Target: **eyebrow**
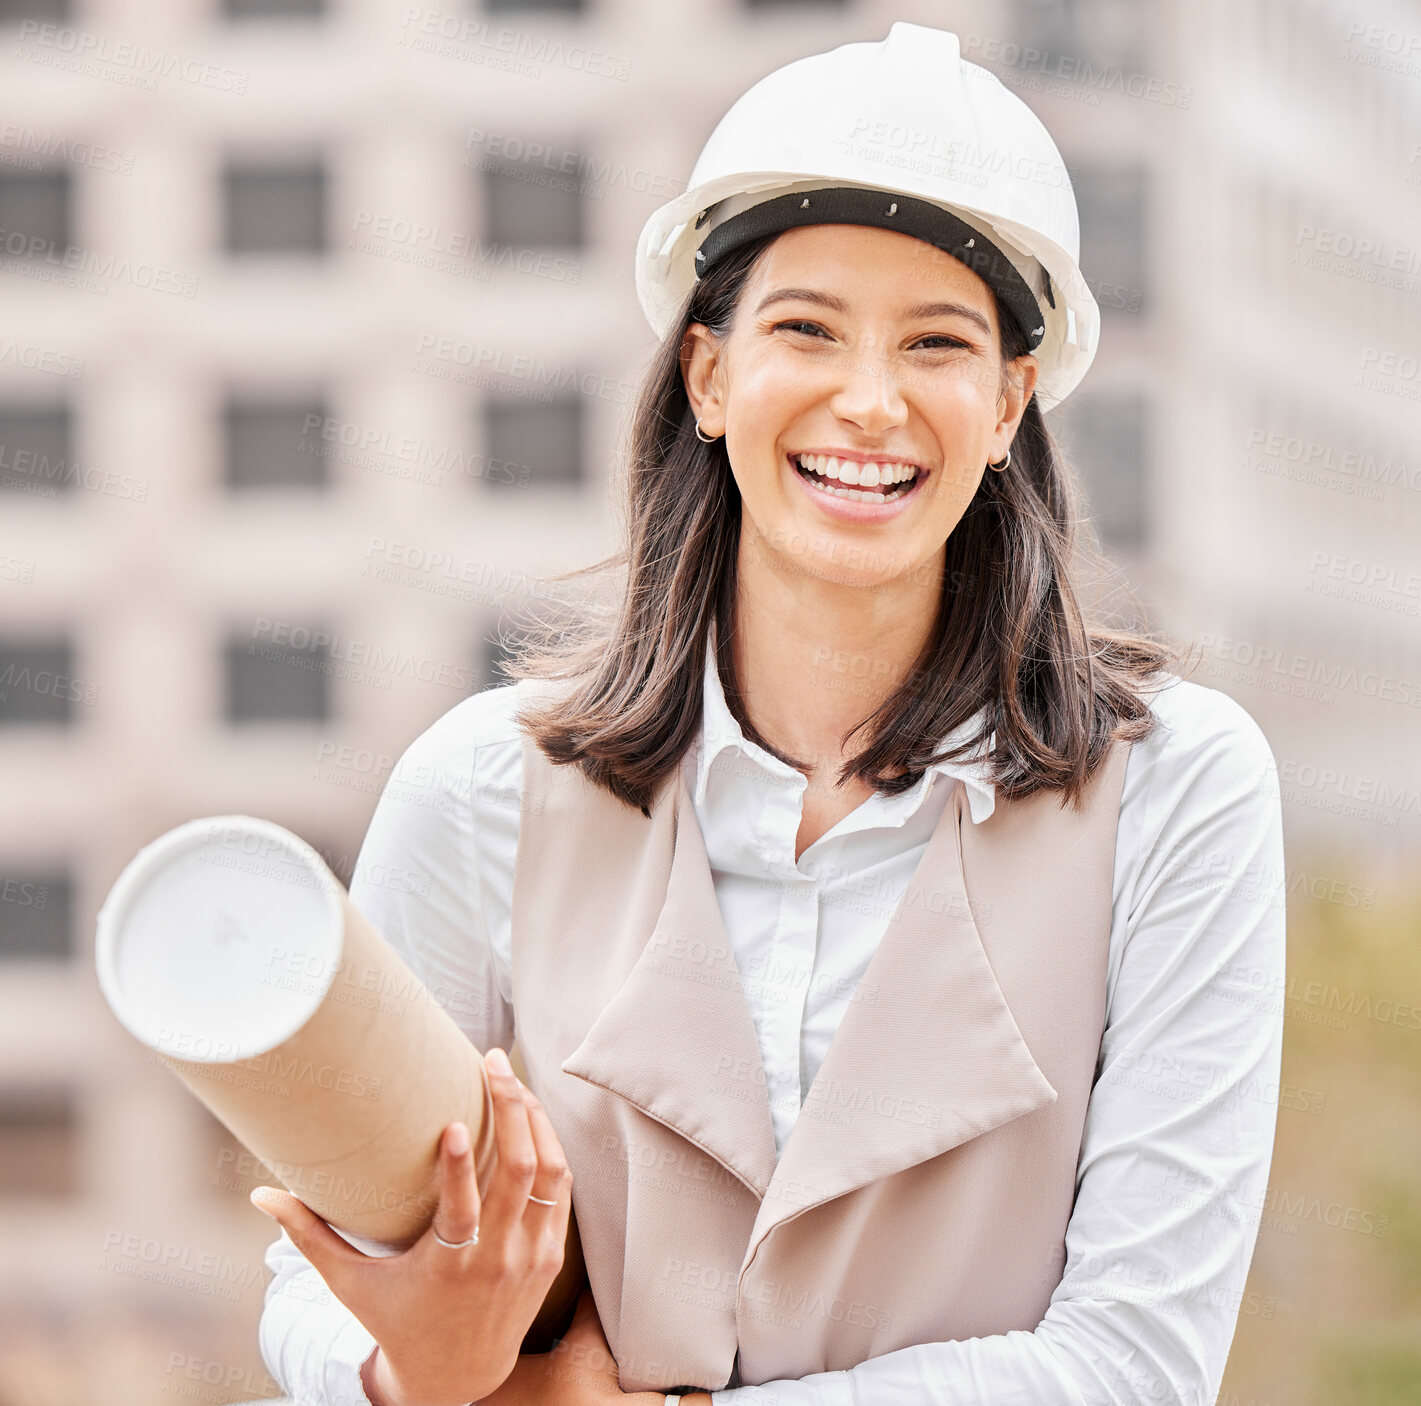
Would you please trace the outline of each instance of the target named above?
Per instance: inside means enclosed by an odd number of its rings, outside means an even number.
[[[906,310],[906,316],[913,320],[955,315],[964,317],[976,324],[984,334],[991,335],[990,322],[977,310],[964,304],[949,302],[921,303]],[[842,313],[848,313],[848,306],[843,300],[832,294],[813,289],[795,288],[784,288],[772,291],[756,307],[757,314],[776,302],[791,300],[806,301]]]

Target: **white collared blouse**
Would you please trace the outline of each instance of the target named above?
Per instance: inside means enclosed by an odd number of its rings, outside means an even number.
[[[1141,1401],[1213,1402],[1241,1311],[1265,1312],[1268,1305],[1243,1290],[1265,1200],[1278,1108],[1308,1106],[1280,1083],[1285,977],[1285,889],[1281,808],[1274,758],[1260,728],[1240,705],[1218,691],[1177,679],[1152,700],[1161,728],[1129,751],[1119,812],[1102,1052],[1086,1118],[1064,1274],[1036,1331],[926,1344],[873,1357],[850,1371],[713,1391],[714,1406],[1115,1406]],[[903,795],[873,795],[794,859],[806,778],[744,737],[725,702],[712,641],[705,657],[703,727],[683,763],[725,924],[754,1019],[780,1151],[836,1030],[959,777],[975,824],[992,814],[995,794],[981,762],[935,764]],[[522,769],[518,684],[466,698],[412,742],[386,783],[359,857],[350,895],[479,1048],[510,1046],[517,1032],[510,988],[510,912]],[[361,1406],[359,1370],[375,1342],[282,1233],[265,1255],[273,1274],[259,1328],[267,1368],[302,1406]]]

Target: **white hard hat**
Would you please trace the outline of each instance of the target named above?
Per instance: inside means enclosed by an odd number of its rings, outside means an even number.
[[[716,126],[695,164],[686,191],[651,214],[637,242],[636,281],[640,303],[657,336],[664,337],[699,274],[725,252],[757,234],[808,223],[856,223],[898,228],[945,249],[984,277],[1020,322],[1040,366],[1036,393],[1043,410],[1061,402],[1081,380],[1097,351],[1099,308],[1079,269],[1079,220],[1074,194],[1062,156],[1039,118],[989,71],[962,59],[956,33],[898,21],[881,42],[855,42],[787,64],[758,82],[739,98]]]

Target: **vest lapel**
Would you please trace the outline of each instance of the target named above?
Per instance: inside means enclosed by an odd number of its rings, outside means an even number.
[[[653,885],[666,896],[650,937],[625,979],[560,1068],[566,1072],[611,1091],[696,1144],[762,1197],[769,1184],[776,1158],[772,1120],[753,1021],[715,895],[704,843],[682,771],[673,787],[663,791],[650,823],[673,826],[675,838],[670,867],[639,873],[636,881]]]
[[[939,1155],[960,1144],[1055,1101],[1057,1095],[1029,1051],[996,980],[967,901],[960,851],[965,792],[960,779],[831,1043],[784,1148],[756,1221],[745,1261],[774,1226],[808,1208]]]
[[[651,822],[675,826],[670,867],[637,876],[664,889],[665,899],[649,939],[625,978],[561,1068],[567,1073],[608,1089],[700,1147],[762,1198],[745,1261],[774,1226],[808,1208],[922,1162],[1056,1100],[1057,1094],[1032,1057],[993,973],[967,901],[960,853],[966,794],[959,780],[827,1052],[778,1162],[762,1065],[750,1010],[717,903],[704,844],[682,773],[678,773],[673,806],[657,806]]]

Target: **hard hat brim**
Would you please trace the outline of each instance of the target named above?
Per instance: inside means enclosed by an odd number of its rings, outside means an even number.
[[[1044,410],[1060,403],[1081,381],[1095,356],[1099,333],[1099,308],[1071,253],[1036,229],[958,202],[926,201],[979,229],[1027,276],[1034,262],[1049,275],[1055,306],[1038,297],[1044,331],[1033,353],[1040,365],[1035,395]],[[859,186],[827,174],[818,177],[801,172],[766,171],[727,175],[692,188],[655,210],[644,224],[638,240],[636,259],[636,289],[642,309],[657,337],[666,337],[696,281],[695,253],[704,233],[695,227],[701,214],[730,196],[751,196],[766,201],[801,189]],[[878,185],[862,187],[887,195],[923,201],[923,193]]]

